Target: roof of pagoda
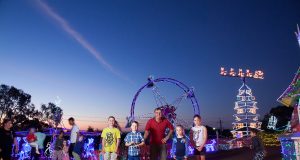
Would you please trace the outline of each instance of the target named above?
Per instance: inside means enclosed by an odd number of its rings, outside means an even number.
[[[297,102],[297,98],[300,94],[300,67],[299,67],[297,72],[296,72],[295,76],[293,80],[286,90],[285,89],[284,93],[276,100],[286,106],[291,107],[293,107]]]

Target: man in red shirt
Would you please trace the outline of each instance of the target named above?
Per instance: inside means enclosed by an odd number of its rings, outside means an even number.
[[[172,135],[174,130],[174,128],[170,122],[165,118],[162,116],[162,112],[161,108],[156,108],[154,111],[155,117],[150,119],[147,123],[145,129],[144,139],[147,139],[150,134],[150,159],[152,160],[156,160],[160,157],[161,160],[166,160],[167,158],[167,149],[166,144],[168,140]],[[166,137],[165,134],[167,128],[169,128],[169,132]]]

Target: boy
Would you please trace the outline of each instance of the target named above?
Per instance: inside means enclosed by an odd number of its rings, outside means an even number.
[[[83,151],[84,143],[84,138],[82,134],[78,133],[78,139],[76,143],[75,144],[72,154],[75,160],[81,160],[81,156]]]
[[[254,150],[255,152],[255,154],[253,160],[263,160],[265,155],[265,152],[263,144],[261,138],[257,136],[257,135],[259,131],[257,129],[251,128],[250,128],[250,133],[252,144],[251,146],[250,144],[250,148]]]
[[[140,147],[144,145],[144,139],[141,133],[137,131],[138,129],[138,123],[137,121],[133,121],[131,124],[131,129],[132,131],[127,134],[124,140],[125,142],[125,146],[129,147],[128,148],[128,160],[140,160]]]

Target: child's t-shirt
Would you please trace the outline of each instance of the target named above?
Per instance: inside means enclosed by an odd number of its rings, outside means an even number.
[[[29,143],[33,142],[37,140],[36,136],[32,133],[29,133],[26,138],[27,138],[27,140]]]
[[[105,152],[116,152],[117,150],[117,139],[121,139],[120,130],[116,128],[110,128],[106,127],[108,128],[103,129],[101,136],[104,140],[105,143],[104,148]]]
[[[204,144],[205,142],[204,143],[205,139],[204,141],[204,135],[206,131],[206,127],[202,125],[200,126],[195,126],[191,128],[193,129],[191,129],[193,133],[192,138],[193,138],[193,142],[194,141],[196,146],[200,146]]]

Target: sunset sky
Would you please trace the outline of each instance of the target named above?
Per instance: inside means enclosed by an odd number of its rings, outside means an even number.
[[[218,122],[221,118],[226,128],[231,128],[234,103],[241,81],[237,79],[222,77],[219,74],[220,67],[241,69],[263,70],[265,74],[265,80],[249,80],[248,85],[252,88],[258,102],[259,113],[262,117],[273,107],[280,105],[276,100],[288,86],[299,66],[300,50],[295,34],[297,24],[300,24],[300,1],[296,0],[284,1],[246,1],[236,0],[230,1],[198,0],[183,1],[177,0],[161,0],[146,1],[130,0],[100,1],[96,0],[84,1],[75,0],[55,1],[26,0],[21,1],[0,0],[0,83],[15,86],[32,95],[32,102],[38,107],[43,103],[54,102],[56,97],[60,97],[65,119],[73,116],[82,129],[90,125],[98,129],[106,126],[107,116],[114,115],[124,126],[126,117],[130,112],[130,107],[134,96],[138,89],[147,82],[148,75],[152,75],[156,78],[163,77],[170,77],[181,81],[194,88],[199,104],[204,123],[214,127],[218,127]],[[136,114],[141,116],[150,115],[156,106],[151,90],[146,88],[136,102]],[[158,84],[163,95],[171,102],[183,93],[180,89],[173,85],[162,83]],[[181,119],[190,122],[193,115],[192,105],[187,101],[179,105],[177,113]]]

